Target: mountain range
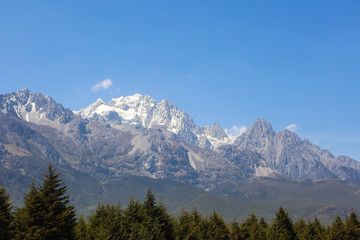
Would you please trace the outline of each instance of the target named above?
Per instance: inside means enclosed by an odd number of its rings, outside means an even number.
[[[360,163],[346,156],[336,157],[326,150],[321,149],[307,140],[302,140],[293,132],[286,130],[275,132],[270,123],[263,119],[258,119],[241,135],[234,139],[228,136],[222,127],[217,123],[203,127],[196,125],[190,116],[165,99],[158,103],[152,97],[138,94],[126,97],[115,98],[108,102],[99,99],[89,106],[78,111],[73,111],[64,107],[50,97],[38,92],[33,94],[28,88],[12,93],[0,95],[0,153],[1,171],[11,172],[17,182],[23,176],[30,176],[39,179],[43,168],[51,161],[52,163],[65,171],[86,175],[102,184],[111,184],[126,176],[133,176],[167,180],[189,184],[208,191],[217,191],[224,186],[237,186],[241,183],[259,182],[259,179],[286,179],[293,181],[324,179],[331,179],[345,183],[360,184]],[[4,181],[9,182],[10,175]]]

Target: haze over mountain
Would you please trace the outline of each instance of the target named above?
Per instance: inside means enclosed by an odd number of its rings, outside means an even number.
[[[276,133],[265,119],[257,119],[243,134],[232,141],[218,124],[203,127],[195,125],[193,120],[189,115],[166,100],[157,103],[152,97],[138,94],[133,96],[116,98],[106,103],[100,99],[89,106],[76,112],[65,108],[50,97],[38,92],[34,94],[27,88],[19,91],[0,96],[0,153],[1,169],[16,176],[39,177],[42,169],[50,162],[67,172],[86,174],[98,184],[113,183],[126,176],[135,176],[176,181],[196,186],[208,190],[212,190],[235,194],[239,190],[229,190],[226,186],[237,186],[241,183],[258,183],[260,178],[265,177],[270,182],[279,178],[299,180],[314,179],[333,179],[360,184],[360,163],[346,156],[336,157],[326,150],[321,149],[307,140],[303,140],[287,129]],[[70,179],[76,182],[76,177],[69,173]],[[9,178],[2,180],[8,182]]]
[[[107,103],[100,99],[86,108],[74,113],[49,97],[38,93],[33,94],[30,90],[24,89],[17,92],[0,96],[1,110],[2,114],[12,114],[27,122],[37,124],[42,136],[47,137],[55,150],[58,162],[63,162],[84,171],[88,171],[99,174],[104,177],[113,176],[120,176],[126,174],[145,176],[156,178],[168,178],[182,181],[205,187],[214,186],[225,181],[235,181],[247,179],[258,176],[268,176],[275,172],[294,179],[319,178],[334,178],[359,182],[360,178],[360,163],[347,157],[337,158],[327,151],[320,149],[306,140],[302,140],[293,132],[286,130],[276,133],[265,119],[256,120],[250,128],[232,143],[222,128],[216,123],[209,127],[202,127],[195,125],[191,117],[166,100],[157,103],[152,97],[138,94],[133,96],[116,98]],[[41,126],[52,127],[51,131]]]

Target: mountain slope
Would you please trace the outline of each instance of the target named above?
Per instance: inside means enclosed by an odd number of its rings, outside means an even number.
[[[129,124],[139,126],[146,128],[157,128],[162,127],[176,134],[184,141],[189,144],[196,145],[205,148],[217,148],[217,147],[231,142],[223,129],[216,123],[211,126],[202,128],[196,125],[191,117],[185,112],[180,110],[170,102],[165,99],[158,103],[152,98],[150,96],[135,94],[136,95],[125,97],[115,98],[108,102],[99,99],[94,103],[87,107],[76,112],[75,113],[85,119],[94,120],[99,120],[110,123],[114,127],[124,124]]]
[[[204,191],[214,191],[220,197],[211,197],[212,204],[204,208],[208,210],[212,206],[221,209],[222,201],[226,201],[231,207],[223,209],[227,216],[231,216],[232,210],[236,209],[243,213],[248,209],[262,209],[263,213],[271,209],[271,215],[282,199],[287,199],[295,205],[289,205],[295,212],[298,205],[301,210],[297,216],[308,216],[316,212],[322,213],[336,209],[331,204],[340,205],[341,209],[351,207],[358,200],[359,185],[352,183],[360,183],[360,166],[358,162],[346,156],[336,157],[287,130],[275,133],[270,124],[263,119],[258,120],[232,144],[223,129],[216,123],[209,127],[198,127],[188,115],[165,100],[157,103],[149,96],[136,95],[124,98],[114,99],[106,104],[101,99],[81,112],[75,113],[56,102],[50,97],[24,89],[17,92],[0,96],[0,183],[8,187],[16,202],[20,202],[24,191],[33,177],[39,180],[43,171],[50,161],[64,173],[66,183],[74,190],[73,195],[82,210],[94,206],[99,199],[114,201],[120,196],[115,192],[122,188],[121,181],[130,178],[143,178],[147,185],[152,181],[163,184],[175,181],[202,188],[200,195],[193,194],[194,199],[188,200],[201,206],[206,199]],[[320,196],[310,195],[315,191],[328,191],[333,194],[342,194],[351,200],[339,197],[326,201]],[[308,184],[307,180],[299,181],[291,179],[313,179],[311,183],[323,178],[321,186]],[[343,193],[331,190],[332,186],[346,189]],[[232,195],[230,199],[224,198],[223,194]],[[240,207],[234,204],[244,204],[245,210]],[[177,211],[180,206],[171,206]],[[292,189],[302,191],[295,194]],[[284,186],[284,192],[277,186]],[[158,184],[153,184],[154,188],[159,188]],[[302,207],[298,202],[305,202]],[[136,184],[131,180],[128,184]],[[277,192],[279,196],[273,196]]]
[[[221,147],[216,151],[189,144],[183,141],[183,137],[163,128],[144,128],[125,123],[113,127],[107,122],[95,120],[84,120],[48,97],[44,97],[39,93],[34,95],[27,89],[2,97],[2,112],[0,116],[0,122],[4,126],[2,135],[4,139],[0,146],[1,154],[6,157],[0,161],[11,169],[20,168],[13,162],[26,162],[25,159],[48,159],[55,163],[73,168],[105,181],[112,181],[117,177],[127,175],[144,176],[159,179],[169,179],[192,184],[206,189],[210,189],[223,182],[236,182],[240,180],[253,178],[257,176],[267,176],[273,172],[267,165],[261,156],[245,149],[228,146]],[[207,129],[212,136],[221,136],[221,127],[215,124],[212,128]],[[24,174],[30,174],[26,171],[32,168],[31,165],[24,168]],[[27,110],[29,106],[35,106],[35,110]],[[30,132],[27,137],[23,137],[25,132]],[[19,127],[15,128],[8,127],[15,124]],[[63,115],[70,117],[65,121]],[[36,100],[41,99],[41,104]]]
[[[360,163],[348,157],[341,157],[337,158],[327,151],[321,149],[307,140],[302,140],[294,133],[286,129],[280,132],[275,132],[267,121],[263,119],[259,119],[252,124],[246,132],[235,140],[234,145],[255,151],[262,155],[270,167],[282,174],[291,178],[298,179],[335,178],[344,180],[348,180],[360,183]]]

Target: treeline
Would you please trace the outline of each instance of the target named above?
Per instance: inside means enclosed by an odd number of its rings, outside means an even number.
[[[234,220],[231,224],[226,224],[223,218],[214,211],[210,217],[204,217],[195,209],[190,212],[183,210],[179,217],[175,218],[168,213],[164,205],[158,203],[149,188],[144,202],[131,199],[125,209],[121,209],[119,205],[114,205],[99,203],[95,211],[86,219],[82,217],[76,218],[75,209],[70,205],[67,193],[67,187],[63,185],[55,169],[50,164],[47,171],[44,175],[41,186],[36,187],[33,182],[29,191],[24,197],[24,206],[19,209],[13,209],[8,195],[2,186],[0,190],[0,240],[16,239],[33,240],[68,240],[72,239],[83,240],[106,240],[126,239],[141,240],[186,240],[208,239],[213,240],[251,240],[262,239],[279,240],[332,239],[336,240],[347,239],[360,239],[360,222],[354,211],[344,221],[338,216],[331,225],[326,227],[316,218],[312,221],[299,220],[294,223],[287,212],[280,206],[272,222],[268,224],[263,218],[259,219],[252,213],[245,221],[239,222]]]

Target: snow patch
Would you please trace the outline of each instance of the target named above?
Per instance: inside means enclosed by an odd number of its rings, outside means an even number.
[[[273,172],[274,174],[274,170],[270,169],[272,168],[260,166],[258,167],[256,167],[255,170],[255,176],[258,177],[267,177],[271,175]]]

